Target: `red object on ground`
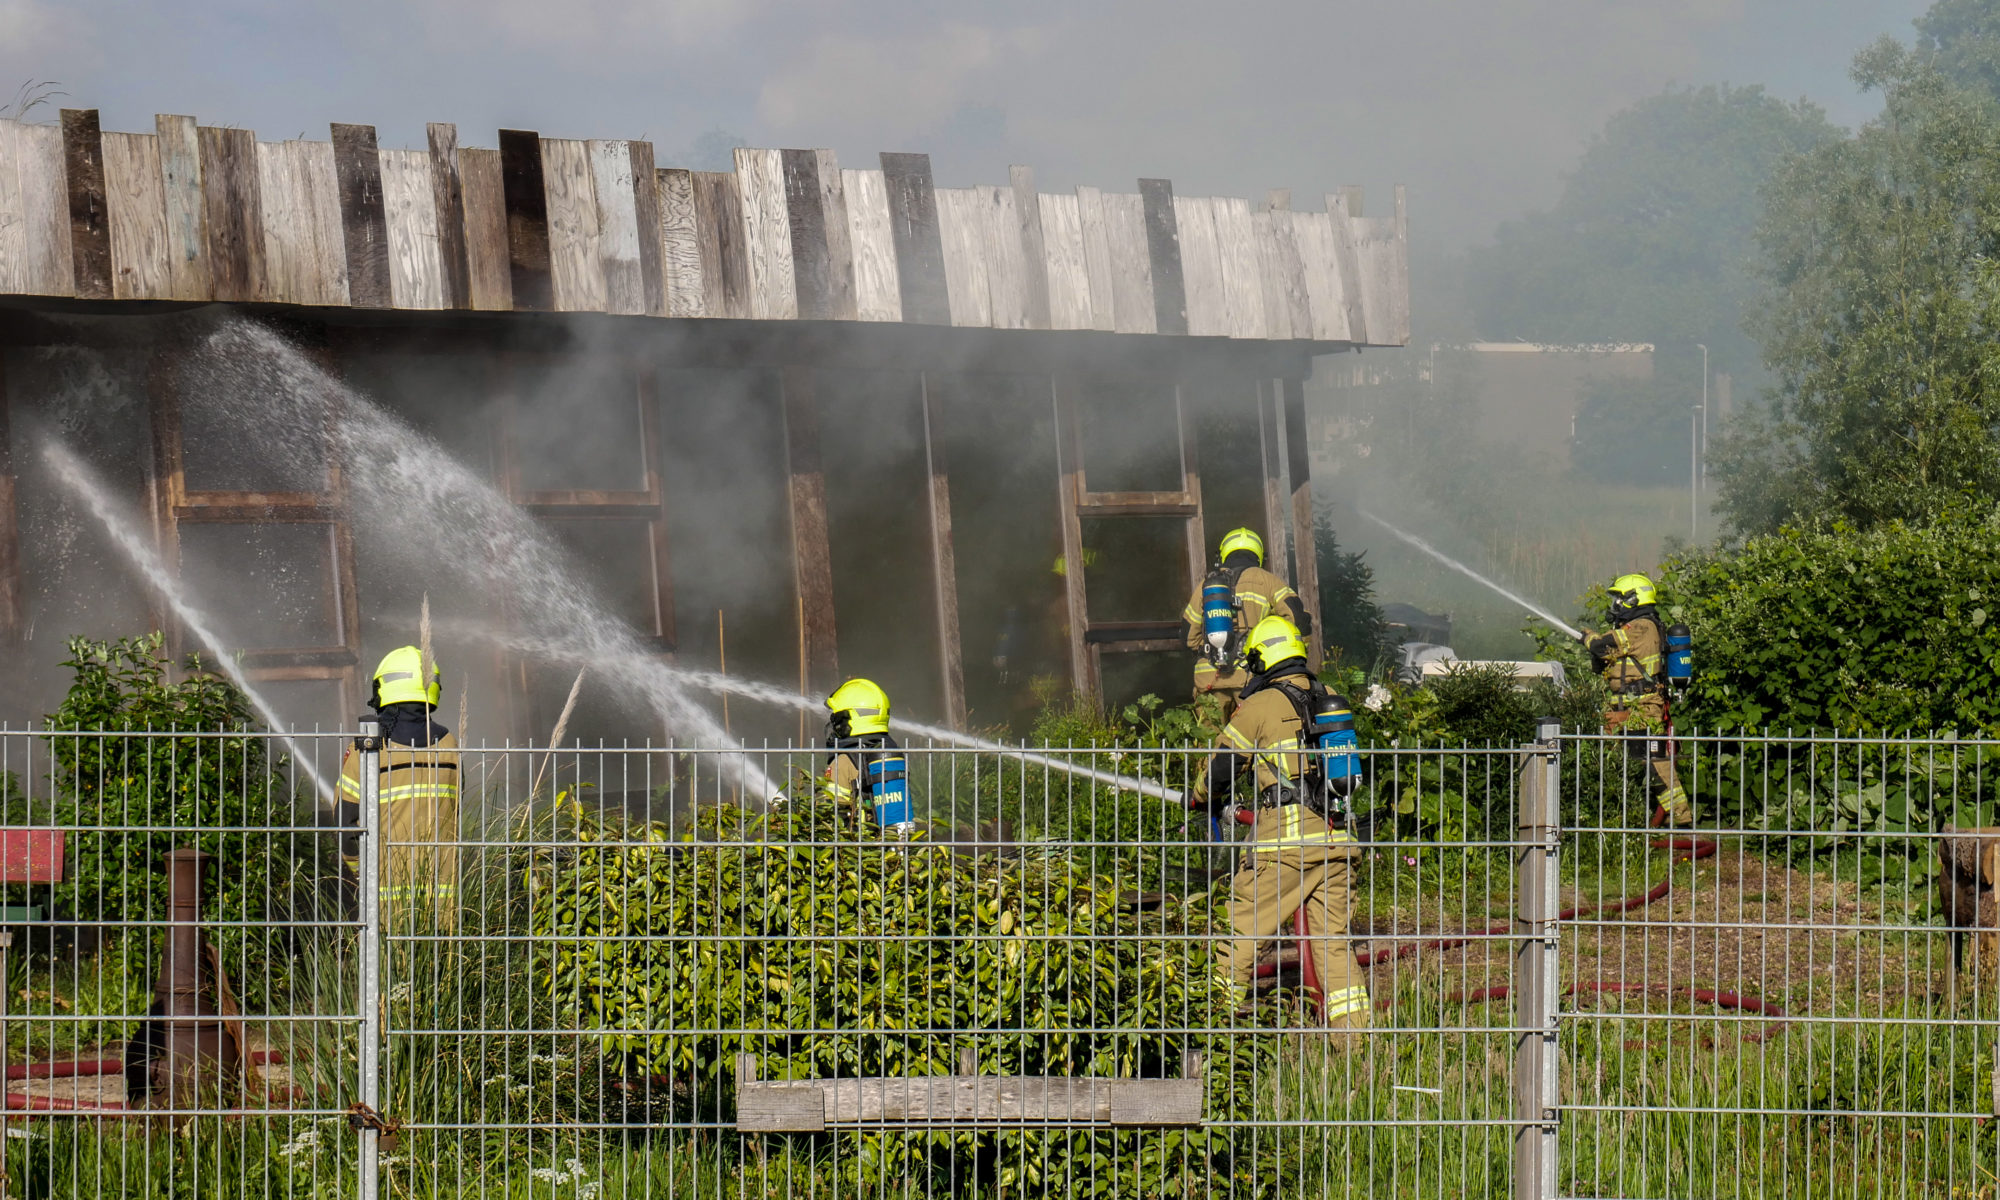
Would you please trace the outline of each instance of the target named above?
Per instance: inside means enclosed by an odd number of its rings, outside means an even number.
[[[0,827],[0,883],[53,883],[62,881],[65,847],[65,834],[63,830]]]

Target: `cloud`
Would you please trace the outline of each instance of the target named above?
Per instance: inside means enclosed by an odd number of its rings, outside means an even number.
[[[596,61],[615,60],[634,53],[657,55],[712,45],[756,20],[766,7],[760,0],[568,0],[554,5],[544,0],[437,0],[414,7],[431,11],[433,28],[476,32],[514,48],[542,54],[583,54]]]
[[[1011,30],[955,22],[927,31],[877,38],[832,32],[813,39],[780,74],[765,81],[758,95],[758,116],[775,129],[788,130],[828,123],[904,127],[939,124],[965,104],[989,98],[1002,76],[1020,59],[1034,54],[1049,40],[1044,31],[1033,29]]]
[[[75,46],[88,42],[86,25],[73,10],[36,0],[0,0],[0,63],[17,71],[33,70],[38,60],[46,62],[37,78],[46,77],[58,63],[54,59],[71,57]],[[7,87],[19,86],[14,80],[7,80]],[[0,103],[12,102],[11,92]]]

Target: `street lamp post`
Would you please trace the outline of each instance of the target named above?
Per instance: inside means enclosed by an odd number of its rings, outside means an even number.
[[[1705,493],[1706,472],[1705,467],[1705,452],[1708,433],[1709,375],[1709,351],[1705,344],[1696,343],[1701,352],[1703,364],[1700,434],[1701,464],[1700,474],[1701,491]]]
[[[1690,419],[1690,543],[1698,543],[1699,464],[1699,443],[1701,411],[1699,406],[1691,406]]]

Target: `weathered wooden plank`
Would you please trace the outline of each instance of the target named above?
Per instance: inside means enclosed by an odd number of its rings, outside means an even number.
[[[1212,201],[1206,197],[1175,197],[1169,198],[1174,211],[1183,277],[1187,333],[1197,336],[1226,336],[1228,329],[1220,257],[1215,231]]]
[[[1300,254],[1292,214],[1287,210],[1273,208],[1272,241],[1275,268],[1279,273],[1282,298],[1287,307],[1290,338],[1303,340],[1312,338],[1313,318],[1310,292],[1305,281],[1303,261]],[[1285,194],[1285,202],[1289,204],[1289,191]]]
[[[1325,196],[1331,245],[1340,282],[1349,339],[1358,343],[1368,341],[1365,301],[1363,253],[1359,226],[1364,223],[1348,211],[1350,200],[1358,201],[1358,196],[1351,196],[1348,188]]]
[[[945,448],[937,432],[942,405],[932,376],[923,374],[920,379],[925,454],[929,480],[927,500],[931,526],[934,608],[938,640],[942,691],[947,724],[956,729],[964,729],[967,718],[948,466]]]
[[[849,233],[854,263],[856,318],[863,321],[902,321],[900,281],[884,172],[876,170],[842,169],[842,179],[847,202]]]
[[[1163,334],[1187,334],[1187,299],[1171,182],[1163,179],[1141,179],[1139,183],[1156,308],[1156,331]]]
[[[443,238],[439,237],[437,192],[433,154],[429,151],[384,150],[379,152],[388,240],[392,306],[399,309],[439,309],[447,307],[447,272],[442,259]]]
[[[739,1084],[737,1098],[737,1130],[743,1133],[819,1132],[825,1129],[825,1095],[814,1081]]]
[[[64,181],[62,136],[59,128],[24,124],[0,118],[0,288],[9,294],[73,295],[74,264],[70,244],[67,189]]]
[[[1259,339],[1264,337],[1266,320],[1259,252],[1248,199],[1218,196],[1213,203],[1213,215],[1222,274],[1227,331],[1231,338]]]
[[[804,658],[799,667],[810,692],[829,690],[839,682],[833,586],[817,408],[813,377],[809,368],[787,367],[781,373],[780,386],[788,475],[796,595],[802,622],[800,637]]]
[[[113,295],[118,299],[164,299],[171,296],[170,243],[158,137],[151,134],[103,133],[102,138],[106,197],[108,203]]]
[[[1127,1079],[1110,1081],[1108,1124],[1119,1127],[1194,1127],[1203,1124],[1204,1085],[1200,1078],[1185,1079]]]
[[[512,305],[516,311],[551,311],[554,305],[550,255],[549,218],[539,135],[533,131],[500,129],[499,148],[506,219]]]
[[[276,302],[305,305],[348,305],[349,283],[335,148],[325,142],[299,141],[256,144],[259,188],[263,214],[262,238],[266,280],[260,298]],[[374,174],[379,183],[379,165]]]
[[[938,189],[933,194],[945,270],[952,325],[962,327],[989,327],[992,322],[991,298],[985,252],[986,218],[981,206],[980,189]]]
[[[25,631],[26,596],[21,563],[16,491],[17,480],[11,431],[11,411],[5,371],[5,356],[0,354],[0,642],[17,645]],[[10,146],[8,132],[0,129],[0,151]],[[0,176],[7,173],[6,160],[0,158]],[[6,195],[6,185],[0,182],[0,195]]]
[[[1322,660],[1323,621],[1321,612],[1316,556],[1307,549],[1316,545],[1315,537],[1308,432],[1304,404],[1303,380],[1289,378],[1282,381],[1282,398],[1288,474],[1291,488],[1291,542],[1300,552],[1295,555],[1295,588],[1306,610],[1314,619],[1313,629],[1308,636],[1311,652],[1308,666],[1316,672]]]
[[[465,148],[458,151],[458,168],[463,205],[467,274],[468,301],[471,308],[483,311],[511,311],[514,306],[512,291],[513,270],[502,153],[495,149]]]
[[[951,324],[952,313],[929,158],[927,154],[882,152],[881,157],[896,256],[902,318],[906,323]]]
[[[755,319],[796,319],[798,311],[781,152],[740,147],[734,151],[746,259],[749,269],[749,315]]]
[[[213,299],[225,301],[250,301],[260,299],[264,290],[263,228],[255,136],[249,129],[198,127],[206,233]]]
[[[832,318],[840,320],[858,320],[853,247],[843,174],[832,149],[818,149],[814,152],[815,168],[819,183],[823,230],[826,241]]]
[[[813,150],[788,149],[781,152],[781,164],[790,240],[797,315],[800,319],[824,320],[833,318],[832,274],[818,158]]]
[[[1158,307],[1151,271],[1151,258],[1143,198],[1137,194],[1106,193],[1100,196],[1108,247],[1113,300],[1114,329],[1121,333],[1153,333],[1157,331]]]
[[[1076,191],[1085,266],[1091,300],[1091,319],[1089,328],[1105,331],[1115,330],[1115,292],[1110,244],[1101,192],[1093,187],[1078,187]]]
[[[1281,390],[1277,379],[1257,379],[1255,383],[1259,428],[1265,524],[1266,567],[1289,584],[1293,583],[1289,542],[1289,494],[1284,483],[1284,462],[1280,415],[1282,407]]]
[[[1044,270],[1049,302],[1049,328],[1061,330],[1078,330],[1092,328],[1091,294],[1077,196],[1053,194],[1038,197],[1038,207],[1045,257]]]
[[[1382,218],[1352,218],[1350,224],[1356,229],[1358,286],[1366,326],[1353,340],[1376,345],[1406,345],[1409,339],[1409,310],[1407,256],[1407,219],[1403,190],[1398,185],[1393,216]]]
[[[200,154],[196,120],[190,116],[160,114],[155,117],[169,244],[169,298],[184,300],[208,299],[211,286],[208,265],[204,207],[200,168]]]
[[[656,316],[667,315],[666,284],[660,213],[659,182],[652,143],[632,140],[629,144],[629,165],[632,184],[644,312]]]
[[[1251,216],[1265,320],[1263,329],[1259,336],[1274,340],[1287,340],[1292,337],[1291,314],[1286,291],[1286,274],[1277,244],[1275,226],[1282,220],[1288,227],[1289,219],[1267,210],[1259,210]]]
[[[556,312],[602,312],[607,302],[597,204],[588,142],[578,139],[541,138],[539,142],[545,199],[552,306]]]
[[[673,317],[698,317],[706,315],[702,250],[698,230],[693,175],[689,170],[669,168],[658,170],[662,254],[666,286],[667,315]]]
[[[109,216],[98,110],[61,109],[60,132],[63,144],[67,210],[69,219],[74,295],[86,299],[111,299],[113,295]]]
[[[1294,212],[1288,215],[1312,312],[1311,337],[1316,340],[1347,340],[1346,310],[1336,262],[1329,213]]]
[[[735,172],[693,172],[704,291],[704,306],[709,317],[749,318],[749,267],[744,240],[741,206]]]
[[[376,133],[372,126],[333,123],[331,129],[346,260],[348,294],[354,307],[385,308],[392,306],[388,258],[389,252]]]
[[[1068,567],[1063,574],[1064,608],[1067,619],[1066,639],[1072,691],[1090,703],[1096,703],[1101,693],[1098,655],[1084,640],[1089,623],[1088,597],[1086,592],[1081,520],[1077,505],[1085,489],[1079,416],[1078,385],[1069,378],[1052,377],[1050,381],[1057,456],[1058,510],[1062,555]]]
[[[1023,165],[1011,165],[1009,173],[1026,275],[1028,328],[1047,329],[1052,327],[1050,284],[1047,272],[1048,256],[1040,210],[1040,196],[1035,187],[1033,168]]]
[[[603,281],[603,311],[632,315],[646,312],[645,286],[640,256],[640,230],[637,217],[637,197],[632,168],[631,143],[623,140],[590,140],[587,147],[595,204],[594,220],[599,234],[600,275]]]
[[[427,140],[432,186],[433,225],[437,231],[437,257],[440,267],[442,308],[457,309],[472,308],[470,275],[462,183],[455,124],[430,122],[427,126]]]
[[[985,227],[983,256],[987,264],[992,327],[1005,329],[1022,329],[1030,327],[1031,304],[1029,274],[1014,192],[1010,188],[984,187],[977,189]],[[1046,301],[1046,287],[1044,282],[1043,294]]]
[[[259,143],[255,145],[258,187],[262,209],[261,235],[265,265],[264,285],[257,296],[258,300],[289,304],[306,304],[306,297],[318,290],[311,274],[315,267],[311,250],[311,233],[305,212],[309,203],[302,194],[305,187],[301,172],[294,168],[293,142]]]
[[[745,1132],[815,1132],[831,1126],[906,1125],[1088,1125],[1142,1127],[1200,1126],[1203,1084],[1200,1079],[1108,1079],[960,1074],[949,1076],[879,1077],[738,1083],[738,1130]]]

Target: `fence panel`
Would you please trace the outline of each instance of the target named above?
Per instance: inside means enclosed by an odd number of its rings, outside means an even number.
[[[459,751],[454,805],[433,833],[411,815],[433,781],[383,762],[378,858],[335,782],[355,735],[0,732],[0,929],[7,933],[0,1152],[13,1195],[668,1197],[832,1196],[1974,1196],[1993,1185],[2000,839],[1944,829],[1997,827],[1994,743],[1955,739],[1681,738],[1674,764],[1695,808],[1692,828],[1652,827],[1646,757],[1623,739],[1563,734],[1536,747],[1370,750],[1350,843],[1252,852],[1250,827],[1188,807],[1206,754],[1140,747],[906,750],[910,829],[886,828],[823,777],[825,750],[475,747]],[[153,866],[180,848],[209,854],[194,917]],[[1963,867],[1962,900],[1939,895],[1941,853]],[[1273,937],[1239,945],[1231,901]],[[1966,962],[1949,994],[1953,911]],[[1292,918],[1309,883],[1305,946]]]
[[[0,1058],[6,1082],[0,1118],[0,1166],[12,1197],[163,1195],[360,1196],[348,1109],[358,1095],[355,1064],[362,999],[353,893],[339,888],[339,833],[320,817],[351,736],[297,735],[282,740],[236,734],[0,731]]]
[[[1992,826],[2000,746],[1981,741],[1818,737],[1681,737],[1674,764],[1695,808],[1692,828],[1654,824],[1642,742],[1587,734],[1564,738],[1563,1196],[1750,1197],[1977,1196],[1992,1190],[1996,1178],[1995,953],[1968,967],[1955,1002],[1948,987],[1951,938],[1938,898],[1939,848],[1956,841],[1942,826]],[[1993,927],[1992,873],[1973,886],[1982,924]]]

